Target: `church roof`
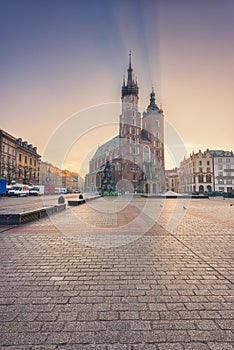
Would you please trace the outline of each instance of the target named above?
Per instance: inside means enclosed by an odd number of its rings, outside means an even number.
[[[144,129],[142,129],[141,134],[141,138],[143,142],[151,143],[149,142],[151,142],[149,138],[148,139],[147,131]]]
[[[119,148],[119,137],[117,134],[117,136],[108,141],[99,147],[92,158],[96,158],[102,156],[102,155],[106,155],[107,153],[112,151],[118,148]]]

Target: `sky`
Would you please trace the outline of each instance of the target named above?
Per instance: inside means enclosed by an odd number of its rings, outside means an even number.
[[[1,122],[0,127],[16,137],[20,137],[37,147],[44,160],[58,164],[58,157],[62,158],[59,164],[72,170],[86,171],[88,159],[98,146],[118,133],[118,120],[121,109],[120,99],[123,76],[127,71],[129,50],[132,50],[132,62],[134,73],[138,80],[140,109],[144,110],[149,103],[149,95],[153,85],[155,90],[157,103],[163,108],[166,122],[179,138],[184,147],[180,154],[181,159],[192,151],[211,149],[233,150],[234,110],[233,106],[234,86],[234,0],[228,0],[72,0],[0,0],[0,118]],[[167,168],[178,165],[180,157],[174,157],[171,151],[174,147],[170,132],[167,133],[165,143]],[[53,151],[48,152],[48,144],[53,144]],[[90,117],[86,126],[87,110]],[[59,153],[65,139],[64,150]]]

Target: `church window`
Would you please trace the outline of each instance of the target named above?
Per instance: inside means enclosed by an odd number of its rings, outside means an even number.
[[[149,162],[150,160],[150,151],[149,146],[144,146],[143,153],[143,159],[145,162]]]

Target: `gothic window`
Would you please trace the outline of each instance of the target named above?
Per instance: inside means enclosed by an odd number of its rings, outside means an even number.
[[[143,159],[145,162],[149,162],[150,160],[150,150],[149,146],[144,146],[143,153]]]
[[[158,140],[159,138],[159,132],[155,132],[155,136]]]

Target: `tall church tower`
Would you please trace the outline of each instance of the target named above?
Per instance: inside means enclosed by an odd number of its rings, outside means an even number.
[[[139,95],[138,97],[139,90],[136,79],[134,79],[131,58],[132,60],[131,54],[131,50],[129,53],[129,61],[127,82],[125,82],[125,78],[123,79],[122,94],[122,113],[120,116],[119,130],[119,134],[120,138],[125,138],[125,140],[129,140],[130,144],[132,142],[139,143],[140,139],[141,131],[141,116],[138,110],[138,103]]]

